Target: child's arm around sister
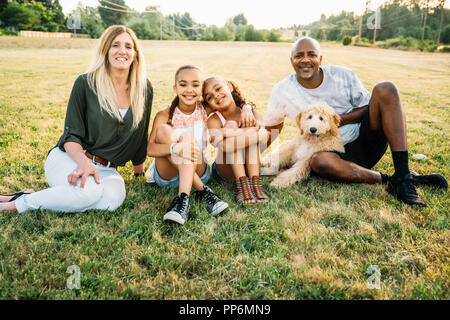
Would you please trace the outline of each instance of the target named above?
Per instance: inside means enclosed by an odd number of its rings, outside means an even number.
[[[173,87],[176,97],[169,107],[158,112],[155,118],[149,140],[147,152],[148,156],[155,157],[154,177],[158,186],[168,188],[178,189],[178,195],[167,210],[164,216],[163,221],[178,223],[183,225],[189,218],[190,196],[192,186],[196,190],[195,197],[201,199],[206,203],[206,209],[211,215],[216,216],[227,208],[228,204],[221,200],[206,184],[210,177],[210,168],[205,161],[204,152],[206,148],[206,125],[207,117],[206,112],[199,101],[202,96],[202,80],[200,70],[193,66],[183,66],[175,73],[175,83]]]
[[[258,111],[253,110],[253,114],[256,120],[256,126],[247,128],[239,128],[239,120],[241,116],[241,106],[246,105],[247,102],[240,92],[236,85],[219,77],[213,77],[205,80],[203,88],[203,96],[204,100],[215,112],[209,119],[207,123],[211,138],[211,143],[218,148],[218,152],[216,160],[213,166],[213,171],[224,180],[235,181],[237,186],[236,197],[236,204],[242,204],[267,203],[269,199],[262,189],[260,173],[261,168],[259,146],[267,142],[268,132],[264,129],[260,129],[260,123],[262,123],[262,117]]]
[[[230,120],[223,123],[217,114],[215,114],[209,118],[207,124],[210,135],[210,141],[213,146],[220,149],[224,152],[233,152],[237,149],[245,148],[258,143],[264,143],[267,138],[267,131],[263,128],[255,125],[261,123],[262,123],[262,115],[256,110],[253,111],[255,122],[254,126],[240,128],[237,122],[233,120]]]
[[[190,140],[186,142],[181,139],[177,139],[167,122],[169,118],[169,107],[158,112],[155,117],[148,143],[147,154],[149,157],[160,158],[168,157],[172,155],[197,163],[201,158],[201,151],[199,147],[194,141]],[[162,143],[162,139],[157,139],[158,132],[160,136],[170,132],[170,140],[166,143]]]

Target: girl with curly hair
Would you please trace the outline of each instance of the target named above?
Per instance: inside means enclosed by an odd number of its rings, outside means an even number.
[[[265,203],[269,202],[269,198],[263,189],[260,174],[261,169],[260,152],[260,145],[266,145],[269,133],[261,127],[262,117],[258,111],[253,109],[254,104],[246,100],[240,91],[237,85],[220,77],[215,76],[205,80],[203,86],[203,93],[204,103],[214,110],[214,114],[208,119],[207,125],[209,130],[211,142],[217,149],[217,157],[212,167],[213,175],[219,179],[236,182],[236,201],[238,205],[246,204]],[[252,106],[254,116],[256,120],[256,124],[252,126],[245,126],[239,121],[244,104]]]

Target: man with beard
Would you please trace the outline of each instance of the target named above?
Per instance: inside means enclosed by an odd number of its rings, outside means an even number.
[[[426,175],[419,175],[408,167],[408,153],[406,137],[406,126],[404,110],[399,97],[399,93],[395,85],[388,81],[381,82],[375,85],[371,94],[366,90],[354,72],[344,67],[328,65],[321,67],[322,57],[319,43],[314,38],[302,37],[293,44],[290,60],[295,72],[274,86],[266,113],[265,122],[266,129],[273,132],[269,144],[276,138],[283,127],[286,115],[295,122],[295,118],[300,111],[312,102],[324,101],[334,108],[341,118],[339,130],[345,146],[345,153],[329,152],[320,152],[314,155],[311,161],[311,169],[315,174],[329,179],[354,183],[387,184],[387,191],[395,196],[401,201],[413,206],[425,206],[424,202],[418,195],[415,187],[419,184],[430,185],[446,189],[448,185],[444,177],[438,174]],[[388,145],[391,149],[395,173],[391,176],[371,170],[386,152]]]

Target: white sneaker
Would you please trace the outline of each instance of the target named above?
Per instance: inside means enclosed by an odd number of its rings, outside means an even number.
[[[154,175],[155,159],[150,165],[146,172],[145,171],[146,182],[149,183],[154,183],[156,182],[154,178]]]
[[[163,222],[174,222],[183,225],[189,219],[190,201],[190,196],[185,193],[181,193],[181,194],[174,198],[170,206],[167,210],[163,218]]]

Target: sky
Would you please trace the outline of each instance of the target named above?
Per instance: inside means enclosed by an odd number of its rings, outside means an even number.
[[[323,12],[326,16],[339,13],[343,10],[348,11],[353,11],[358,14],[362,13],[365,7],[366,0],[246,0],[225,0],[220,1],[216,0],[125,0],[126,4],[130,7],[140,12],[144,10],[146,6],[160,6],[162,13],[166,15],[173,13],[180,13],[189,12],[191,16],[196,22],[201,24],[223,26],[228,18],[232,17],[243,12],[249,24],[253,24],[257,29],[268,29],[284,27],[289,27],[295,24],[308,24],[319,19]],[[98,6],[98,0],[59,0],[65,14],[69,14],[80,2],[85,6]],[[372,0],[371,9],[375,10],[380,5],[387,1],[383,0]],[[449,6],[448,1],[444,7]]]

